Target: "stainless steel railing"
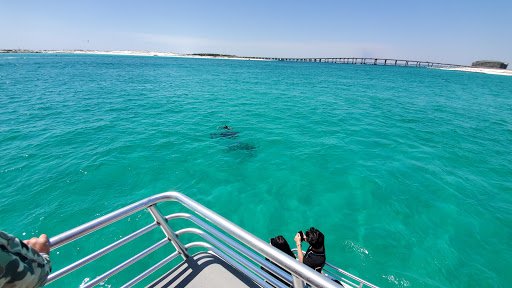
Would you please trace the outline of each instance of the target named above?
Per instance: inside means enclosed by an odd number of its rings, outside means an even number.
[[[347,272],[333,265],[326,261],[324,268],[323,266],[322,273],[332,279],[336,279],[342,283],[344,287],[364,287],[365,285],[372,288],[380,288],[374,285]],[[297,249],[295,247],[291,252],[297,253]],[[340,275],[340,273],[346,275],[344,276]],[[352,278],[350,280],[344,277]],[[306,251],[302,251],[303,255]],[[357,281],[359,283],[353,283]]]
[[[337,279],[343,283],[346,288],[347,284],[354,287],[364,287],[365,285],[372,288],[378,288],[378,287],[370,283],[351,274],[327,262],[326,263],[327,268],[324,265],[324,268],[325,274],[336,279]],[[339,274],[340,273],[346,276],[345,277]],[[347,276],[352,279],[346,279]],[[353,283],[356,282],[358,283]]]
[[[51,250],[69,243],[81,237],[144,209],[148,210],[154,218],[155,222],[97,251],[50,275],[47,282],[52,282],[114,250],[157,227],[161,228],[166,237],[96,278],[86,283],[82,287],[92,287],[112,276],[156,250],[170,242],[175,247],[176,251],[121,287],[131,287],[167,263],[179,256],[186,260],[189,256],[188,249],[194,247],[202,247],[214,253],[228,263],[249,277],[256,283],[263,287],[272,287],[268,283],[276,287],[288,287],[281,282],[262,270],[260,266],[265,268],[294,287],[303,287],[305,282],[314,287],[341,287],[331,280],[290,257],[262,240],[190,198],[178,192],[166,192],[149,197],[51,238],[50,243]],[[183,213],[175,213],[164,218],[156,204],[166,201],[177,201],[223,231],[213,227],[194,215]],[[171,228],[168,221],[179,218],[188,219],[201,228],[188,228],[176,231]],[[179,236],[188,233],[192,233],[200,236],[206,242],[196,242],[184,244],[179,240]],[[267,258],[289,272],[290,275],[261,257]],[[348,273],[338,268],[333,266],[336,270],[350,277]],[[364,281],[360,282],[362,287],[363,283],[373,288],[377,287]],[[234,237],[243,244],[233,240],[229,236]],[[352,279],[359,279],[353,275]]]

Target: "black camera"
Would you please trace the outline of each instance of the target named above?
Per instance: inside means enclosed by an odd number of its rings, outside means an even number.
[[[306,239],[304,235],[303,231],[300,231],[298,232],[301,238],[301,242],[307,241],[306,240]]]

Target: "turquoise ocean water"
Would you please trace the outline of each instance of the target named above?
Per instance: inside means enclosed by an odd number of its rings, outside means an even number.
[[[53,236],[150,195],[172,190],[183,192],[264,240],[282,233],[291,244],[296,231],[315,226],[325,234],[328,261],[374,284],[384,287],[512,287],[512,279],[512,81],[510,77],[403,67],[362,66],[334,64],[115,56],[9,54],[0,56],[0,229],[25,239],[43,233]],[[149,223],[151,218],[145,211],[52,252],[54,271]],[[89,265],[48,286],[53,287],[74,287],[101,274],[125,257],[136,254],[156,239],[163,238],[160,231],[155,231],[124,247],[126,251],[110,253],[97,267]],[[102,283],[100,287],[118,287],[142,271],[144,265],[164,258],[173,249],[164,249]],[[222,125],[230,125],[240,133],[236,139],[209,137]],[[181,208],[170,203],[161,207],[166,214]],[[251,146],[254,150],[239,149]]]

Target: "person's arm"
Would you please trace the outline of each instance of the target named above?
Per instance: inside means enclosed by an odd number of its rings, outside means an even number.
[[[303,263],[303,252],[301,246],[301,237],[299,233],[297,233],[294,239],[296,243],[297,249],[298,260],[302,263]]]
[[[0,287],[4,287],[5,284],[10,286],[5,287],[31,287],[37,288],[45,285],[47,278],[51,271],[51,262],[49,258],[49,245],[47,236],[43,234],[38,238],[34,238],[22,242],[17,238],[0,230],[0,271],[3,271],[0,275]]]

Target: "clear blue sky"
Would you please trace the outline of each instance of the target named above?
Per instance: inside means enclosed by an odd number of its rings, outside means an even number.
[[[464,1],[437,0],[381,1],[350,0],[344,1],[226,1],[220,0],[204,1],[35,1],[0,1],[0,49],[79,49],[102,50],[144,50],[183,53],[211,52],[247,56],[320,57],[380,57],[436,61],[459,64],[469,64],[473,61],[486,59],[512,62],[512,24],[511,20],[512,0]]]

